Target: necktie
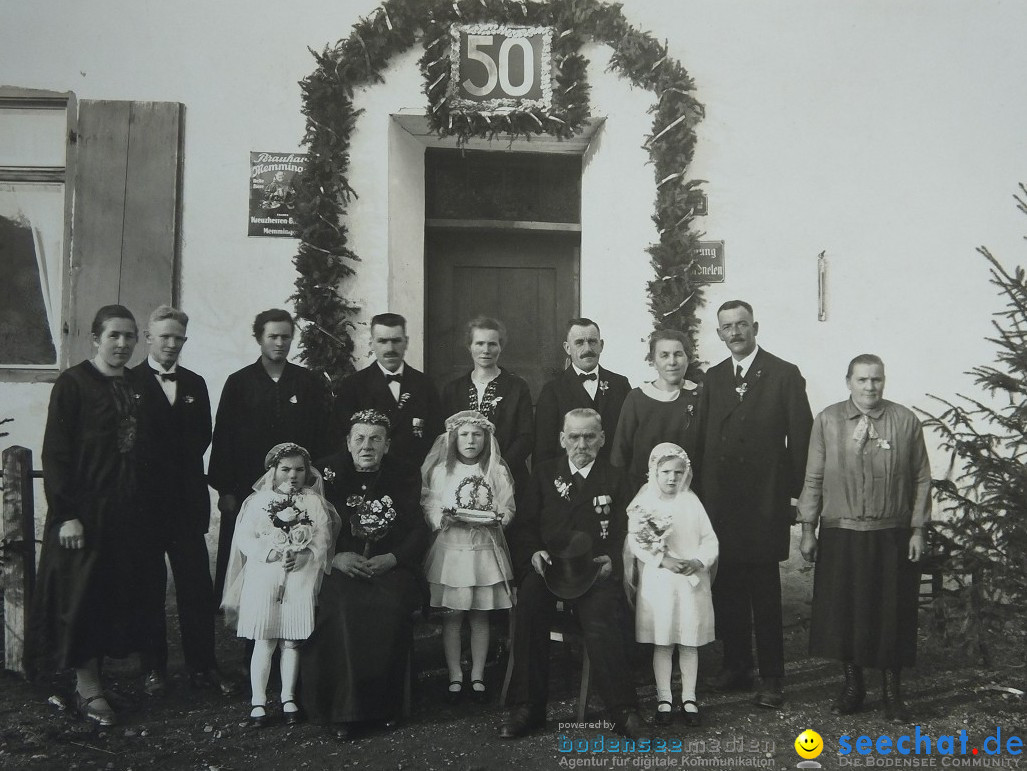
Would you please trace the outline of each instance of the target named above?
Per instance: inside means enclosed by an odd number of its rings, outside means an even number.
[[[385,376],[386,383],[390,384],[394,383],[401,384],[402,376],[398,374],[391,374]]]
[[[579,472],[574,472],[572,478],[575,490],[580,493],[583,489],[585,484],[585,477]]]
[[[735,371],[735,379],[736,385],[741,385],[744,380],[742,372],[742,368],[740,364],[737,364]]]
[[[157,373],[160,378],[162,382],[173,382],[177,381],[177,372],[171,372],[169,373]]]
[[[589,381],[596,381],[597,377],[596,373],[592,372],[592,373],[578,373],[579,380],[583,383]]]

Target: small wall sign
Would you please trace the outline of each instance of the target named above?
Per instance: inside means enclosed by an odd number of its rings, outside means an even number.
[[[690,272],[691,276],[698,282],[707,283],[721,283],[725,281],[725,241],[707,241],[698,243],[693,253],[693,262]]]
[[[292,178],[303,169],[303,154],[292,153],[250,152],[250,168],[249,221],[248,236],[287,237],[298,237],[298,226],[293,216],[294,195]]]
[[[549,110],[552,106],[552,29],[545,27],[520,27],[495,24],[451,25],[452,50],[451,55],[452,69],[448,90],[450,110],[471,109],[477,112],[502,113],[517,109],[539,108]]]

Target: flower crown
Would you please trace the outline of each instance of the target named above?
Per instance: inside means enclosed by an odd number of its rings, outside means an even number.
[[[269,469],[277,464],[284,457],[299,456],[303,457],[308,467],[312,461],[309,453],[306,449],[299,445],[294,443],[281,443],[273,447],[265,457],[264,462],[265,469]]]
[[[495,425],[479,412],[470,410],[466,410],[455,414],[446,419],[445,424],[445,428],[448,432],[453,431],[464,425],[472,425],[480,428],[492,434],[495,434]]]
[[[350,426],[360,423],[370,425],[375,425],[384,427],[388,433],[391,429],[391,420],[383,413],[374,409],[366,409],[354,413],[350,418]]]

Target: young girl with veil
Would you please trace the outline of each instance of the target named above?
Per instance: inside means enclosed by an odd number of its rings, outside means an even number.
[[[274,650],[280,646],[281,699],[286,723],[293,724],[299,721],[299,708],[294,698],[299,664],[298,642],[309,637],[313,628],[315,602],[323,575],[329,571],[341,520],[334,507],[324,498],[322,477],[311,464],[309,452],[295,443],[277,444],[265,457],[266,472],[253,486],[254,492],[243,502],[234,532],[223,603],[229,622],[237,623],[237,635],[255,641],[249,669],[252,691],[250,721],[256,728],[267,725],[266,690]]]
[[[512,607],[510,587],[512,567],[503,531],[514,515],[514,491],[512,475],[500,454],[493,424],[480,413],[468,410],[451,415],[445,422],[446,432],[438,437],[422,467],[422,505],[427,521],[438,534],[426,557],[425,570],[430,587],[432,607],[450,609],[443,619],[443,642],[449,677],[448,699],[454,703],[462,695],[461,636],[464,616],[468,616],[471,644],[471,688],[476,699],[485,699],[484,667],[489,643],[489,611]]]
[[[657,725],[668,726],[672,721],[671,677],[675,647],[677,651],[681,678],[681,707],[686,725],[697,726],[701,721],[695,691],[698,663],[698,647],[714,640],[714,621],[710,571],[718,556],[718,541],[702,504],[690,488],[692,473],[689,459],[683,448],[671,443],[660,443],[649,455],[648,480],[628,507],[628,535],[625,546],[625,577],[636,606],[636,640],[654,645],[653,664],[658,701],[655,719]],[[633,584],[640,567],[636,590]]]

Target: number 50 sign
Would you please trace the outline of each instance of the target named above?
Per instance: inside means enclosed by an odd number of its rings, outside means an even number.
[[[452,46],[451,58],[452,66],[448,94],[451,108],[471,109],[482,112],[508,112],[515,109],[552,108],[551,59],[552,29],[541,27],[514,27],[495,24],[472,24],[451,26]]]

